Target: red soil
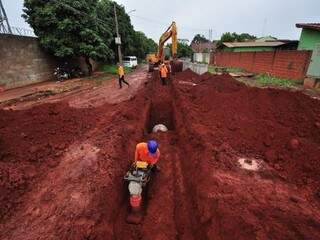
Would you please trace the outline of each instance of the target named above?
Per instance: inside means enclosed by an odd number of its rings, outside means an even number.
[[[130,100],[113,105],[100,103],[94,108],[74,109],[64,102],[50,105],[46,104],[22,111],[1,111],[0,128],[1,140],[0,147],[1,193],[6,196],[1,199],[0,239],[187,239],[320,239],[320,216],[318,190],[320,165],[318,161],[320,137],[320,108],[318,102],[302,94],[278,90],[249,88],[233,80],[229,75],[213,76],[207,74],[199,76],[187,70],[174,76],[171,85],[163,87],[156,72],[146,87]],[[150,138],[158,139],[162,155],[160,162],[161,172],[155,175],[148,189],[143,224],[136,226],[125,223],[128,204],[128,194],[122,178],[132,160],[135,144]],[[238,161],[240,157],[254,159],[260,162],[261,168],[255,172],[240,168]],[[149,134],[152,124],[165,122],[171,128],[168,133]],[[198,85],[184,84],[187,80]],[[70,100],[79,103],[81,99]]]

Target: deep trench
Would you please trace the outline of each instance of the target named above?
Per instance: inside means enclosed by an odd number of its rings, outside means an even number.
[[[176,125],[182,126],[177,121],[177,107],[173,95],[173,88],[172,84],[165,86],[160,85],[160,79],[155,71],[147,84],[147,90],[148,98],[146,98],[145,111],[145,128],[141,137],[144,142],[150,139],[156,139],[159,143],[159,148],[161,152],[161,156],[159,162],[161,172],[154,175],[145,192],[143,206],[143,222],[138,225],[133,225],[126,223],[125,219],[129,211],[128,202],[129,195],[126,188],[125,191],[122,204],[114,222],[114,239],[145,239],[143,233],[148,232],[148,224],[152,220],[153,210],[156,204],[166,202],[166,211],[157,214],[164,220],[163,224],[167,224],[173,227],[167,231],[174,233],[170,239],[207,239],[203,231],[198,225],[198,218],[197,205],[194,201],[193,197],[194,193],[191,181],[186,176],[182,162],[188,160],[183,153],[183,145],[179,139],[179,130]],[[156,124],[163,124],[168,128],[168,132],[153,133],[152,130]]]

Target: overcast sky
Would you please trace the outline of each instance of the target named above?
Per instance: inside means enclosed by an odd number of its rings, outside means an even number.
[[[115,0],[119,3],[125,6],[127,12],[132,10],[136,10],[130,14],[133,26],[137,30],[143,31],[147,36],[152,38],[157,41],[162,34],[174,19],[177,23],[178,27],[178,38],[186,38],[191,40],[195,34],[199,33],[209,37],[209,29],[213,29],[213,39],[218,39],[223,32],[245,32],[259,36],[271,35],[283,39],[298,39],[301,31],[295,27],[295,23],[302,22],[320,22],[320,0],[166,0]],[[28,26],[21,17],[22,12],[23,0],[2,0],[8,16],[11,25],[21,27],[28,28]]]

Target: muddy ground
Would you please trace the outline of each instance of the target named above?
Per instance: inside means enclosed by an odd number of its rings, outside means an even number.
[[[60,99],[56,96],[51,100],[16,103],[14,107],[6,106],[0,113],[0,185],[1,189],[0,206],[0,239],[189,239],[320,239],[320,194],[319,190],[320,150],[320,106],[318,101],[303,94],[274,89],[251,88],[234,80],[228,75],[217,76],[206,74],[199,76],[187,70],[171,78],[169,86],[161,86],[157,72],[148,75],[145,68],[130,76],[131,87],[118,90],[115,81],[89,91],[79,92]],[[161,172],[156,174],[148,189],[143,222],[139,225],[128,225],[125,220],[128,209],[128,193],[122,178],[133,158],[136,143],[155,137],[160,143],[161,157],[160,162]],[[167,133],[151,133],[151,127],[157,123],[164,123],[170,128]]]

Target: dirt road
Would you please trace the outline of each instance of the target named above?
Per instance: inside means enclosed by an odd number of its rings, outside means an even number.
[[[1,212],[0,239],[202,239],[320,239],[319,177],[320,111],[319,102],[302,94],[279,90],[250,88],[233,80],[229,75],[217,76],[207,74],[199,76],[187,70],[175,76],[168,86],[161,86],[158,74],[149,75],[144,68],[131,77],[132,87],[117,91],[116,85],[108,85],[83,93],[63,98],[58,102],[48,102],[20,111],[1,110],[0,128]],[[144,220],[141,225],[130,225],[125,222],[128,206],[128,193],[122,179],[132,159],[136,143],[151,138],[157,139],[162,153],[160,162],[161,172],[156,175],[148,189]],[[155,123],[163,123],[170,128],[168,133],[150,133]]]

